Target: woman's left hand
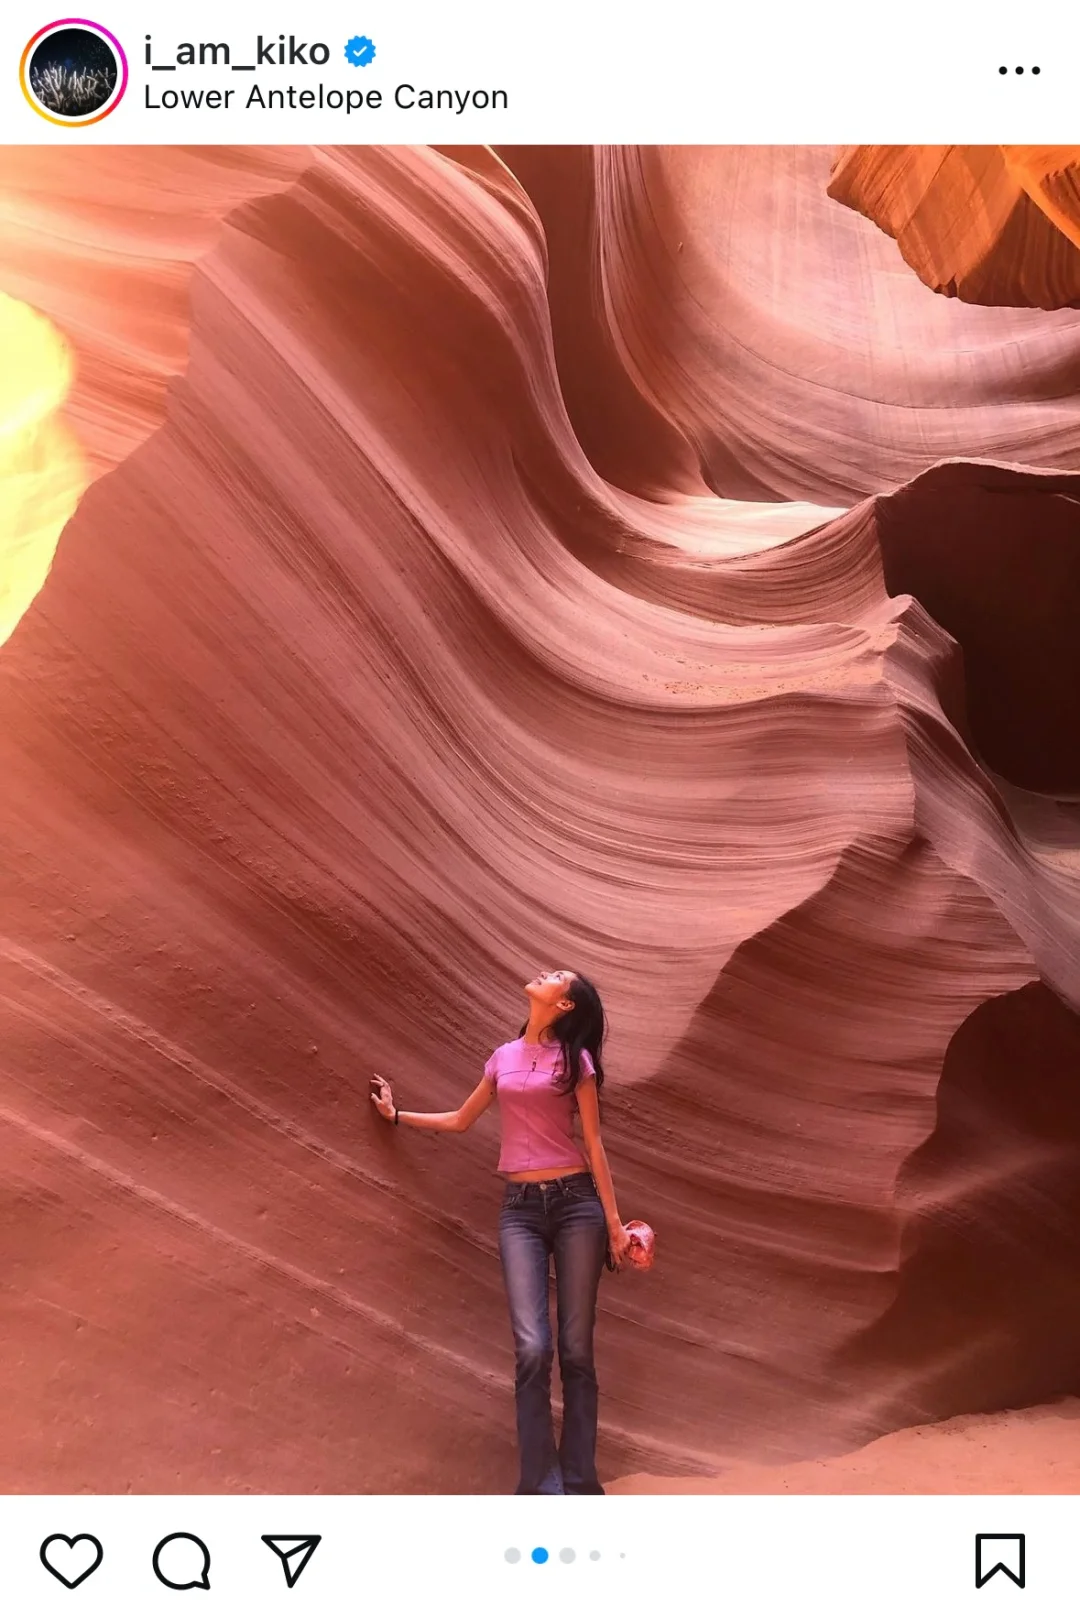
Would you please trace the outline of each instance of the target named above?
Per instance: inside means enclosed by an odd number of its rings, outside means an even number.
[[[632,1246],[632,1239],[620,1221],[609,1226],[608,1231],[609,1244],[612,1260],[616,1269],[622,1269],[631,1263],[630,1251]]]

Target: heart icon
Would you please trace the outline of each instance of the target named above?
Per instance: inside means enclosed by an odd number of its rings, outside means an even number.
[[[53,1534],[42,1543],[40,1550],[40,1559],[45,1568],[69,1589],[74,1589],[88,1578],[100,1565],[103,1558],[103,1548],[98,1539],[90,1534],[78,1534],[74,1538],[61,1534]]]

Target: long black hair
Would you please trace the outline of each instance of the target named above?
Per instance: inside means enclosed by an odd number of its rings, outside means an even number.
[[[585,977],[575,973],[566,994],[575,1007],[559,1014],[549,1028],[553,1037],[561,1046],[562,1069],[555,1076],[565,1092],[572,1093],[581,1079],[581,1056],[583,1050],[588,1051],[595,1067],[595,1083],[598,1093],[603,1084],[604,1074],[601,1055],[607,1025],[602,1004],[597,988]],[[527,1021],[517,1035],[523,1037],[528,1027]]]

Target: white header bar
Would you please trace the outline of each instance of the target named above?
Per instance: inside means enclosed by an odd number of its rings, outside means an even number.
[[[6,6],[0,37],[0,143],[560,143],[837,143],[860,142],[1071,143],[1080,131],[1080,24],[1076,7],[948,7],[917,0],[892,13],[841,0],[822,6],[701,6],[697,0],[669,0],[661,6],[598,0],[550,0],[542,6],[475,0],[455,5],[377,0],[260,10],[207,4],[155,9],[120,0],[81,0],[78,8]],[[50,30],[80,28],[90,21],[116,46],[117,76],[104,105],[47,120],[48,82],[79,69],[79,61],[50,52]],[[68,8],[92,13],[87,19],[64,16]]]

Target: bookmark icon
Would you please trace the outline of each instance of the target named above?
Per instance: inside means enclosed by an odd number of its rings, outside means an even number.
[[[279,1557],[284,1570],[287,1587],[292,1589],[310,1560],[321,1539],[321,1535],[261,1535],[262,1541]]]
[[[1025,1588],[1025,1534],[978,1533],[976,1537],[976,1565],[975,1588],[981,1588],[995,1576],[999,1575],[1021,1589]]]

